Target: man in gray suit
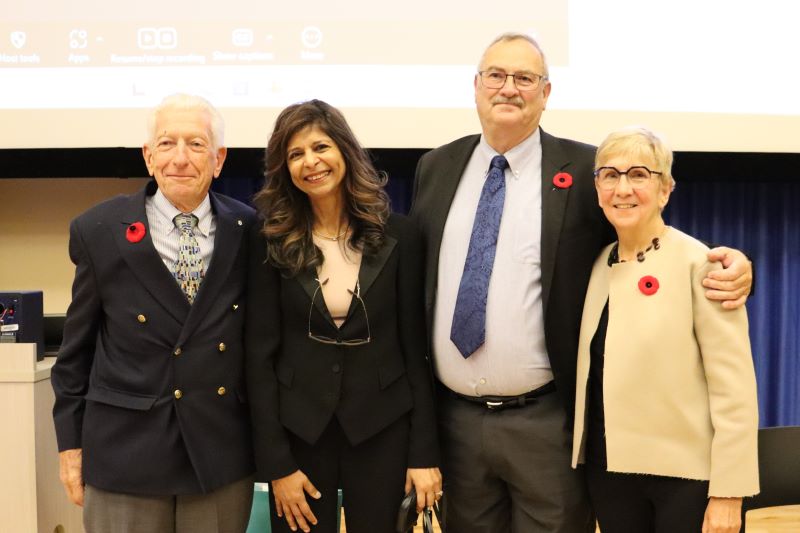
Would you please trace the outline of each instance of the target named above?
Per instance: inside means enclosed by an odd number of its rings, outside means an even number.
[[[483,134],[465,137],[423,155],[417,168],[412,215],[423,230],[427,250],[426,307],[434,365],[440,393],[439,408],[447,514],[444,525],[451,533],[546,533],[595,531],[581,471],[570,469],[577,347],[582,306],[593,262],[602,248],[616,237],[599,208],[592,178],[594,147],[547,134],[538,127],[551,90],[546,60],[540,46],[527,35],[507,34],[496,39],[485,51],[474,80],[475,98]],[[726,269],[705,282],[713,299],[732,300],[724,305],[742,305],[750,288],[751,264],[741,252],[722,248],[710,251],[709,259],[722,261]]]
[[[92,208],[74,220],[70,228],[70,256],[76,267],[72,301],[67,312],[63,343],[51,375],[56,401],[53,411],[60,454],[61,480],[71,501],[84,507],[84,525],[89,533],[202,532],[244,532],[248,522],[253,486],[253,460],[243,375],[244,294],[247,258],[246,234],[256,218],[253,210],[240,202],[208,191],[213,179],[219,176],[226,156],[222,117],[206,100],[194,96],[176,95],[166,98],[152,113],[143,154],[152,181],[136,195],[115,197]]]

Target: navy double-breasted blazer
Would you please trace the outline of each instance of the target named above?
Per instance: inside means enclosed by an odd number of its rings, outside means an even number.
[[[157,495],[207,492],[254,472],[243,368],[243,339],[248,231],[256,217],[252,209],[237,201],[211,192],[211,205],[217,220],[213,254],[194,304],[190,305],[154,247],[145,212],[145,196],[156,192],[155,181],[137,194],[113,198],[89,210],[71,222],[69,252],[76,267],[72,301],[67,312],[63,343],[51,376],[56,399],[53,410],[59,450],[83,448],[83,480],[92,486],[117,492]],[[144,238],[136,242],[125,235],[129,225],[140,221],[145,228]]]

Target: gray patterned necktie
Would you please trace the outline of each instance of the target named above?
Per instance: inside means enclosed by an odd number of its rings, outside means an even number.
[[[194,214],[179,214],[172,220],[180,232],[178,257],[172,269],[174,277],[191,304],[194,301],[204,274],[203,260],[197,240],[194,235],[194,229],[199,221]]]

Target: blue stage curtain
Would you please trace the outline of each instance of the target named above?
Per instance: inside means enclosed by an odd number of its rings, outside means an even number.
[[[800,424],[800,182],[731,182],[679,182],[665,211],[665,218],[669,224],[702,240],[738,248],[746,252],[755,263],[756,281],[755,293],[747,302],[752,348],[757,378],[761,427]]]
[[[764,182],[680,181],[664,214],[668,223],[704,241],[734,247],[745,251],[755,263],[756,291],[747,304],[750,323],[750,335],[757,378],[761,426],[800,425],[800,182]],[[214,181],[213,189],[248,202],[263,183],[263,179],[229,179]],[[387,187],[395,211],[406,212],[410,203],[412,179],[391,179]]]

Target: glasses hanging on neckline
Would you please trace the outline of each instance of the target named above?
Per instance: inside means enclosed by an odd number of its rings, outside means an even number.
[[[314,334],[311,327],[313,310],[316,297],[321,291],[323,285],[327,284],[329,277],[322,281],[316,279],[318,284],[314,292],[312,297],[308,315],[308,338],[317,342],[324,344],[343,346],[358,346],[368,344],[371,340],[371,335],[368,314],[364,301],[360,296],[360,284],[357,280],[355,290],[346,289],[353,299],[355,298],[363,311],[365,319],[367,331],[367,337],[359,339],[335,339],[327,336]]]

